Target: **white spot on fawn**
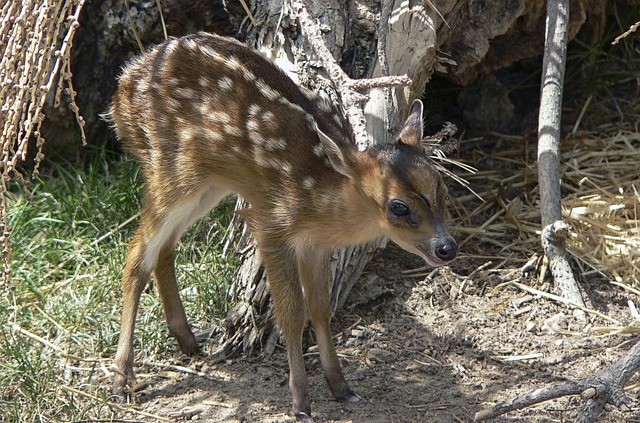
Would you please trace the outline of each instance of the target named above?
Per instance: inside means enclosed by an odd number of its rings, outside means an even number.
[[[318,157],[322,157],[325,156],[325,151],[323,146],[321,146],[323,145],[319,143],[313,146],[313,150],[314,154]]]
[[[175,39],[171,39],[166,45],[166,50],[165,50],[167,54],[172,54],[177,49],[178,45],[178,41]]]
[[[137,86],[138,90],[145,92],[148,92],[150,86],[149,85],[149,81],[146,79],[142,79],[138,81]]]
[[[214,49],[207,45],[199,45],[200,51],[208,57],[214,60],[214,61],[221,62],[224,60],[224,57]]]
[[[260,92],[262,94],[267,98],[271,100],[275,100],[281,97],[279,92],[275,90],[268,85],[267,85],[265,81],[261,79],[257,79],[259,80],[256,80],[256,86]]]
[[[198,47],[198,43],[194,40],[190,38],[183,38],[182,40],[186,48],[192,50],[196,50]]]
[[[231,78],[227,76],[223,76],[225,77],[220,78],[217,83],[218,87],[223,91],[231,91],[233,88],[233,82]]]
[[[239,60],[234,56],[230,56],[226,58],[225,63],[229,69],[236,71],[243,69],[243,66]]]
[[[281,103],[292,109],[307,115],[309,114],[300,106],[291,102],[287,99],[285,97],[281,97],[277,100]]]
[[[212,122],[224,124],[228,124],[232,121],[230,115],[224,112],[218,111],[210,111],[206,116],[207,120],[211,121]]]
[[[171,113],[177,113],[179,109],[181,102],[176,99],[168,96],[167,101],[168,108]]]
[[[249,119],[246,125],[248,130],[253,133],[253,132],[258,133],[260,132],[260,124],[256,121],[252,119]]]
[[[264,121],[269,122],[275,119],[275,116],[273,112],[269,111],[266,111],[262,114],[261,119]]]
[[[183,87],[176,90],[175,94],[184,99],[190,100],[194,100],[197,99],[198,95],[197,96],[197,91],[191,88]]]
[[[249,81],[254,81],[256,78],[252,71],[246,68],[245,68],[243,69],[242,70],[242,74],[245,80]]]
[[[293,169],[293,167],[291,163],[285,160],[278,158],[272,157],[268,159],[267,160],[268,166],[275,169],[280,170],[287,174],[291,173]]]
[[[228,124],[223,126],[223,131],[228,135],[236,137],[241,137],[244,135],[244,131],[242,129],[235,125]]]
[[[203,88],[209,88],[211,84],[211,80],[204,76],[200,76],[198,79],[198,81],[199,85]]]
[[[256,104],[252,104],[248,107],[247,112],[247,114],[251,117],[257,116],[261,111],[262,110],[260,106]]]
[[[303,188],[307,190],[311,190],[316,184],[316,183],[315,179],[309,176],[303,179],[302,184]]]
[[[221,134],[219,130],[212,128],[210,128],[205,126],[203,129],[204,135],[208,140],[215,141],[223,141],[224,139],[223,135]]]
[[[181,143],[188,143],[192,141],[195,137],[196,135],[193,129],[189,127],[184,127],[183,129],[179,131],[179,139]]]

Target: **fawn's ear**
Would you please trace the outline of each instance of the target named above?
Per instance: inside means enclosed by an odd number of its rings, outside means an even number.
[[[398,137],[398,142],[399,142],[421,148],[423,135],[423,103],[419,100],[415,100],[410,109],[409,115]]]
[[[316,130],[323,148],[333,168],[338,172],[349,178],[353,178],[351,165],[353,162],[350,151],[337,143],[318,128]]]

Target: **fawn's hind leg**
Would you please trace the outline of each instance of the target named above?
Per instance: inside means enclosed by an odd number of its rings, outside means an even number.
[[[114,381],[114,392],[120,395],[126,385],[131,386],[134,378],[133,365],[133,339],[136,316],[141,294],[150,274],[153,273],[163,304],[165,316],[171,333],[177,340],[183,352],[191,355],[198,352],[197,342],[189,326],[180,296],[175,274],[175,246],[182,233],[195,221],[212,209],[229,192],[221,188],[212,186],[188,198],[175,197],[181,202],[174,202],[160,218],[156,217],[158,208],[151,201],[146,204],[139,229],[130,244],[123,279],[123,304],[122,325],[115,362],[119,371]]]
[[[121,319],[121,328],[115,362],[116,371],[113,389],[113,393],[120,396],[131,392],[124,392],[127,385],[132,389],[135,379],[133,369],[134,356],[133,350],[134,327],[141,294],[148,280],[150,272],[142,262],[144,251],[144,220],[130,243],[123,278],[123,309]]]

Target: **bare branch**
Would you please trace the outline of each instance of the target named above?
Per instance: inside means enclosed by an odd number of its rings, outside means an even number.
[[[549,260],[555,283],[562,296],[583,307],[585,306],[579,288],[572,271],[564,244],[567,228],[562,219],[560,177],[560,126],[567,44],[569,0],[560,0],[547,3],[546,33],[538,132],[538,176],[541,199],[540,203],[542,222],[542,231],[541,240],[543,248]]]
[[[365,124],[365,118],[362,106],[367,97],[359,93],[358,90],[380,87],[396,86],[400,85],[407,86],[411,85],[411,80],[407,75],[383,77],[372,79],[353,80],[342,70],[326,46],[318,28],[303,2],[299,0],[293,0],[292,4],[304,33],[334,85],[338,91],[348,120],[352,127],[357,148],[362,151],[369,146],[369,142]]]
[[[577,421],[583,423],[595,422],[607,403],[612,404],[624,411],[630,411],[629,399],[624,392],[624,388],[629,379],[640,369],[640,342],[637,342],[623,357],[600,372],[592,376],[574,381],[563,382],[520,395],[513,399],[502,402],[476,413],[475,420],[480,421],[490,419],[514,410],[522,409],[542,402],[570,395],[579,395],[587,401],[579,415]]]

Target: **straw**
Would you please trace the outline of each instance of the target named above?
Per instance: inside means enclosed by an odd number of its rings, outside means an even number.
[[[640,106],[627,108],[636,116],[627,120],[635,123],[619,122],[620,116],[614,109],[615,119],[591,132],[575,131],[564,138],[562,146],[562,201],[563,217],[572,230],[566,245],[583,272],[602,272],[617,285],[629,290],[640,287],[640,134],[636,128]],[[490,151],[481,150],[476,143],[468,143],[476,149],[463,155],[474,159],[469,164],[481,169],[474,174],[464,174],[465,179],[485,202],[478,201],[476,194],[461,191],[459,196],[452,190],[453,230],[461,241],[462,251],[468,255],[488,255],[496,253],[492,249],[498,248],[501,256],[517,260],[541,254],[540,233],[539,193],[537,187],[537,169],[535,161],[535,141],[530,137],[518,137],[490,133],[500,147]],[[581,116],[583,128],[588,116]]]

